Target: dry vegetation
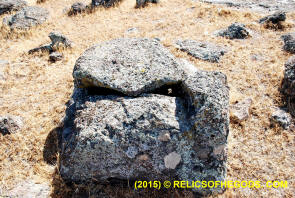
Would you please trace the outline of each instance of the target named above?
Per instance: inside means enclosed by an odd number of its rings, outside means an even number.
[[[53,197],[66,197],[72,194],[71,188],[65,188],[56,171],[55,159],[50,163],[43,158],[43,152],[49,144],[52,150],[54,143],[51,138],[54,134],[54,130],[64,116],[65,104],[69,99],[73,89],[72,71],[75,61],[84,50],[99,42],[121,37],[158,37],[167,48],[178,57],[189,59],[200,69],[221,71],[227,75],[230,89],[230,103],[250,97],[254,100],[251,117],[241,125],[231,124],[228,142],[228,175],[227,180],[288,180],[289,186],[285,189],[228,189],[221,197],[293,197],[295,193],[295,157],[295,144],[294,131],[277,128],[270,128],[269,120],[271,113],[272,107],[285,105],[278,90],[283,76],[284,63],[291,55],[282,51],[282,42],[279,36],[286,32],[295,31],[295,13],[288,13],[284,30],[277,31],[265,29],[255,22],[264,15],[246,11],[234,11],[224,7],[197,3],[190,0],[162,0],[159,5],[150,5],[143,9],[134,9],[135,0],[124,0],[118,7],[106,9],[98,9],[94,12],[68,17],[63,10],[77,0],[49,0],[37,5],[50,9],[51,17],[47,23],[34,29],[25,35],[16,33],[11,34],[2,28],[0,38],[0,59],[9,60],[10,64],[5,73],[8,79],[0,82],[0,115],[10,114],[19,115],[25,119],[25,127],[17,134],[0,136],[0,192],[10,189],[23,179],[32,178],[38,181],[52,183]],[[222,59],[220,63],[213,64],[195,59],[175,49],[173,45],[174,41],[180,38],[186,38],[211,41],[228,47],[229,51]],[[36,56],[28,55],[27,51],[42,44],[49,42],[48,33],[54,30],[59,31],[75,42],[75,49],[64,51],[65,58],[62,62],[50,63],[46,54]],[[246,24],[252,30],[252,37],[246,40],[229,40],[212,36],[213,31],[226,27],[236,21]],[[137,195],[131,190],[125,190],[119,186],[115,188],[107,187],[107,191],[113,196],[126,196],[131,197]],[[126,29],[136,27],[139,32],[126,33]],[[184,192],[174,192],[175,197],[185,196]],[[147,193],[146,197],[153,195],[160,196],[156,192]],[[172,192],[164,192],[163,194],[170,198]],[[35,1],[31,0],[29,5],[36,5]],[[253,60],[253,55],[257,56],[258,60]],[[1,22],[5,15],[0,17]]]

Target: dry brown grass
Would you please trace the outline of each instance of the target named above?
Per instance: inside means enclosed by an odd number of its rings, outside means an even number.
[[[195,3],[190,0],[162,0],[159,5],[151,5],[143,9],[134,9],[135,0],[125,0],[118,7],[106,9],[98,9],[92,13],[86,13],[69,18],[63,10],[77,0],[63,0],[55,1],[49,0],[37,5],[50,9],[51,17],[47,23],[34,29],[27,34],[8,34],[2,28],[0,39],[0,59],[9,60],[10,64],[6,71],[7,80],[0,82],[0,115],[10,114],[19,115],[25,119],[25,126],[21,132],[12,135],[0,136],[0,190],[8,190],[20,181],[26,178],[32,178],[41,182],[49,182],[53,187],[54,197],[69,197],[73,192],[66,189],[56,172],[56,166],[46,163],[43,157],[43,151],[49,135],[58,125],[64,115],[65,104],[69,99],[73,89],[72,71],[75,61],[85,49],[99,42],[122,37],[156,37],[161,38],[163,44],[167,47],[178,57],[189,59],[199,68],[207,70],[217,70],[227,74],[230,90],[230,103],[249,97],[254,101],[250,118],[241,125],[231,124],[228,142],[228,175],[227,180],[286,180],[290,183],[287,189],[228,189],[221,197],[293,197],[295,193],[295,160],[294,156],[295,150],[294,132],[270,127],[269,120],[273,106],[280,106],[284,104],[278,91],[283,75],[284,64],[290,55],[282,51],[282,42],[279,36],[286,32],[295,31],[294,25],[295,13],[288,14],[287,27],[281,31],[275,31],[267,29],[254,22],[263,16],[247,11],[235,11],[219,6]],[[186,38],[211,41],[226,46],[231,50],[219,62],[215,64],[197,60],[174,48],[174,41],[180,38]],[[48,55],[27,55],[27,51],[35,47],[49,42],[48,33],[54,30],[60,31],[75,43],[74,49],[64,51],[65,58],[62,62],[48,63]],[[253,36],[246,40],[229,40],[212,36],[213,31],[226,27],[236,21],[244,23],[253,31]],[[106,190],[114,196],[124,196],[132,197],[132,190],[127,191],[119,187]],[[127,35],[126,30],[135,26],[139,31]],[[251,55],[258,55],[262,60],[252,60]],[[175,196],[181,197],[185,194],[176,192]],[[158,193],[143,194],[148,197]],[[30,5],[36,4],[31,0]]]

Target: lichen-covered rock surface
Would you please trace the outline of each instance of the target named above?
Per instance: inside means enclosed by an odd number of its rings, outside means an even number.
[[[196,58],[207,61],[212,62],[219,62],[220,58],[226,53],[226,49],[224,47],[218,46],[214,44],[207,42],[203,42],[191,40],[178,40],[176,43],[176,47],[182,51],[186,52],[190,55]]]
[[[11,11],[15,11],[20,9],[26,6],[27,4],[27,2],[23,0],[0,0],[0,15]]]
[[[47,20],[49,16],[49,12],[47,9],[39,7],[33,6],[29,6],[27,7],[26,7],[17,12],[15,15],[6,17],[3,19],[3,23],[8,26],[12,29],[16,29],[27,30],[34,26],[35,26],[39,25],[43,23]]]
[[[60,170],[61,175],[64,180],[78,183],[92,181],[106,182],[113,179],[134,180],[142,179],[151,180],[183,180],[187,181],[206,180],[224,180],[226,175],[226,149],[229,126],[228,104],[229,102],[228,89],[225,75],[219,72],[210,72],[197,70],[189,62],[177,59],[164,48],[158,41],[149,39],[119,39],[103,43],[89,49],[78,59],[73,73],[76,81],[76,86],[67,110],[61,139]],[[223,192],[222,188],[194,188],[194,192],[204,195]],[[88,79],[88,84],[81,79]],[[81,85],[85,88],[77,88]]]

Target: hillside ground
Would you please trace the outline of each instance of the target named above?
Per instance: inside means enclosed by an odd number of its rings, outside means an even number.
[[[37,5],[47,8],[51,14],[49,21],[26,34],[14,33],[9,33],[2,27],[0,37],[0,60],[9,60],[9,65],[5,70],[6,80],[0,81],[0,115],[10,114],[22,116],[25,122],[23,129],[18,133],[4,136],[0,135],[0,194],[10,190],[18,183],[26,179],[30,178],[36,181],[49,183],[52,187],[52,197],[66,197],[75,193],[75,187],[65,187],[58,175],[55,157],[46,160],[46,152],[53,152],[55,143],[54,139],[50,139],[65,114],[66,103],[69,99],[73,90],[73,82],[72,73],[75,62],[81,53],[91,46],[102,41],[123,37],[139,37],[160,38],[163,45],[167,47],[176,57],[188,59],[193,62],[197,68],[211,71],[216,70],[227,74],[230,90],[230,100],[231,104],[249,97],[253,100],[250,118],[241,124],[231,123],[228,141],[228,173],[227,180],[258,180],[262,182],[270,180],[288,180],[288,188],[228,189],[221,197],[293,197],[295,193],[295,142],[294,131],[277,128],[271,128],[269,119],[271,115],[273,107],[285,105],[278,90],[283,76],[284,64],[291,55],[283,51],[280,36],[285,33],[295,31],[295,12],[287,14],[285,29],[277,31],[266,29],[256,22],[266,14],[255,13],[250,10],[232,10],[221,5],[216,5],[194,2],[190,0],[163,0],[157,5],[150,5],[142,9],[135,9],[135,0],[125,0],[116,7],[107,9],[98,9],[94,12],[70,17],[65,14],[64,10],[77,0],[49,0]],[[177,50],[174,46],[175,40],[184,38],[213,42],[227,47],[230,51],[221,58],[220,63],[210,63],[192,58],[185,53]],[[63,51],[65,57],[63,61],[54,63],[48,62],[48,54],[28,55],[28,50],[49,42],[48,34],[53,30],[61,32],[74,42],[75,48]],[[234,22],[242,22],[252,31],[252,37],[245,40],[230,40],[214,36],[213,32],[228,26]],[[133,197],[137,194],[131,189],[127,190],[121,187],[107,187],[105,191],[114,197],[118,196]],[[160,194],[170,196],[170,192],[148,192],[147,197]],[[177,197],[190,196],[183,192],[171,192]],[[130,28],[136,28],[137,31],[126,32]],[[31,0],[29,5],[36,5],[35,1]],[[0,16],[0,22],[7,15]]]

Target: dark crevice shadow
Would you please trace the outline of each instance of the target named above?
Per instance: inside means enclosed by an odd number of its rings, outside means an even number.
[[[56,165],[57,161],[57,158],[59,151],[60,135],[62,130],[62,126],[60,124],[59,126],[50,131],[46,139],[43,149],[43,158],[46,163],[50,165]]]

